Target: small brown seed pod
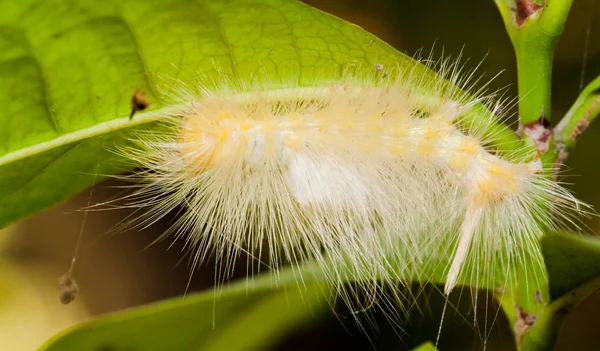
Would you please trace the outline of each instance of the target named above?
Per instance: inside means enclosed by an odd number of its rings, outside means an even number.
[[[60,289],[60,295],[59,297],[62,304],[68,304],[74,300],[77,296],[79,289],[77,284],[72,278],[68,272],[60,277],[58,281]]]

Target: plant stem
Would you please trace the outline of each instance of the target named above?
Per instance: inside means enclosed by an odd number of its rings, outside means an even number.
[[[519,97],[519,118],[522,125],[529,124],[543,118],[550,121],[551,105],[551,77],[553,53],[558,39],[563,31],[564,25],[572,0],[494,0],[499,9],[514,47],[517,60]]]
[[[521,123],[526,124],[535,121],[542,117],[550,121],[551,91],[551,81],[552,57],[545,55],[539,55],[539,52],[552,50],[547,45],[538,49],[530,50],[529,47],[535,42],[523,41],[519,43],[524,46],[519,49],[515,47],[516,51],[521,53],[517,55],[517,66],[519,74],[518,84],[519,96],[520,100],[519,105],[519,114]]]
[[[551,118],[551,102],[552,62],[556,44],[563,31],[572,0],[494,0],[500,12],[515,51],[518,73],[519,109],[520,128],[525,139],[535,145],[544,165],[548,167],[565,156],[561,151],[560,142],[552,139],[553,133],[549,122]],[[586,291],[566,296],[545,306],[532,304],[535,300],[534,296],[521,297],[513,296],[508,299],[500,299],[502,307],[513,325],[518,350],[549,350],[553,348],[558,330],[565,316],[566,306],[573,306],[581,301],[587,295]],[[515,302],[522,299],[520,306],[524,304],[535,306],[534,311],[520,307],[515,311]]]
[[[536,351],[548,351],[553,350],[556,340],[558,336],[558,332],[564,320],[570,311],[589,296],[600,288],[600,277],[599,277],[581,286],[546,306],[542,313],[538,315],[534,325],[524,334],[520,344],[518,345],[519,350]]]
[[[523,300],[524,296],[511,292],[496,295],[511,325],[516,338],[517,351],[549,351],[553,350],[558,336],[558,332],[564,320],[570,311],[582,302],[590,295],[600,288],[600,277],[597,277],[569,292],[557,299],[545,305],[537,303],[536,308],[536,301],[527,301]],[[515,307],[519,306],[518,302],[524,302],[530,306]]]

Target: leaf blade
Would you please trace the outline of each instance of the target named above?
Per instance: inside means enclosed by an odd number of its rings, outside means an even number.
[[[122,141],[128,130],[152,120],[172,104],[167,98],[168,90],[157,90],[159,75],[193,86],[197,75],[217,81],[249,81],[259,74],[264,81],[284,82],[293,78],[304,84],[314,83],[314,77],[334,79],[340,63],[372,65],[376,63],[399,62],[410,60],[372,35],[352,25],[298,2],[277,0],[193,1],[173,0],[166,4],[137,1],[79,2],[30,0],[19,5],[9,2],[0,3],[0,80],[6,83],[0,89],[0,105],[5,106],[5,113],[0,116],[0,136],[0,189],[17,189],[13,196],[1,200],[0,227],[65,199],[91,185],[99,162],[100,174],[112,174],[128,170],[114,167],[122,161],[116,156],[93,147],[94,142],[83,141],[97,139],[100,144],[104,135],[113,132],[114,138],[108,145]],[[153,113],[137,114],[132,124],[128,119],[130,112],[129,99],[136,88],[148,93]],[[85,163],[63,151],[71,144],[80,149],[87,149],[88,158],[96,158]],[[47,170],[44,183],[36,171],[50,165],[52,157],[61,160],[61,169]],[[34,185],[43,190],[19,188],[24,184]]]
[[[559,234],[548,235],[542,239],[542,247],[548,272],[550,293],[551,299],[555,300],[600,275],[600,240],[595,237],[586,237],[574,234],[558,233]]]
[[[236,350],[263,349],[279,341],[298,326],[313,321],[325,308],[322,292],[314,285],[301,290],[295,289],[288,290],[271,288],[271,278],[266,276],[256,280],[251,288],[246,282],[235,283],[224,288],[223,292],[208,291],[188,296],[184,298],[179,297],[101,317],[74,327],[59,334],[47,342],[40,350],[48,351],[59,350],[90,350],[109,349],[113,351],[126,350]]]

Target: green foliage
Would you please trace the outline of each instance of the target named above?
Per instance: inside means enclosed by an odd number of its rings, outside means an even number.
[[[178,83],[194,87],[196,77],[221,82],[232,80],[250,82],[254,79],[284,83],[290,79],[298,80],[302,86],[336,79],[345,65],[375,68],[375,64],[406,67],[426,76],[434,73],[358,27],[298,2],[281,0],[194,1],[172,0],[168,5],[143,1],[112,2],[78,1],[74,4],[61,0],[46,1],[30,0],[28,4],[0,3],[0,34],[1,38],[0,64],[7,67],[0,71],[0,80],[9,82],[0,95],[0,101],[9,111],[0,116],[0,122],[11,125],[0,140],[0,213],[0,227],[63,200],[90,185],[97,176],[125,172],[132,167],[113,152],[117,144],[126,142],[129,131],[138,128],[151,128],[152,122],[166,114],[176,103],[168,98],[170,88]],[[152,103],[148,110],[139,112],[130,120],[132,94],[137,88],[145,92]],[[489,125],[501,145],[514,148],[519,145],[514,134],[503,124]],[[444,282],[444,256],[432,258],[431,270],[422,274],[432,281]],[[498,284],[481,277],[479,286],[492,288]],[[323,277],[306,266],[311,280],[320,281]],[[38,84],[23,91],[21,81]],[[12,117],[18,110],[21,116],[18,120]],[[405,277],[418,280],[423,277]]]
[[[413,61],[362,29],[298,2],[277,0],[203,1],[172,0],[166,3],[142,1],[49,1],[0,2],[0,103],[4,109],[0,121],[0,201],[0,227],[61,201],[89,186],[97,176],[125,172],[131,167],[112,152],[112,148],[125,140],[132,129],[141,128],[167,112],[173,103],[168,97],[170,84],[180,83],[194,86],[197,75],[217,81],[262,79],[283,82],[293,79],[304,85],[314,83],[315,79],[334,79],[341,65],[400,65]],[[136,309],[93,321],[69,332],[49,344],[48,349],[96,350],[104,345],[114,349],[189,349],[190,345],[219,349],[263,346],[283,336],[285,331],[305,319],[309,310],[306,305],[320,289],[308,288],[300,297],[292,271],[284,272],[279,282],[292,286],[286,295],[283,289],[266,291],[270,277],[253,289],[246,291],[238,287],[227,287],[214,310],[218,333],[213,331],[213,293]],[[149,109],[138,113],[130,120],[130,100],[136,88],[144,91],[152,103]],[[239,337],[244,330],[247,338]]]
[[[244,282],[228,286],[216,300],[213,291],[184,298],[177,298],[104,317],[71,329],[51,340],[43,350],[96,350],[99,346],[109,345],[116,351],[124,349],[131,350],[163,349],[186,350],[192,345],[208,350],[259,348],[277,341],[284,333],[316,316],[321,308],[327,308],[323,299],[327,293],[314,283],[310,283],[298,293],[292,272],[282,273],[281,286],[291,286],[288,291],[271,289],[271,277],[265,276],[256,280],[249,290]],[[549,277],[550,301],[547,292],[535,289],[542,289],[535,280],[536,274],[519,275],[519,283],[512,293],[506,292],[501,298],[503,308],[513,324],[521,318],[516,309],[517,305],[536,317],[535,328],[524,334],[520,346],[522,350],[544,350],[552,348],[559,328],[568,311],[600,286],[600,240],[592,237],[579,237],[572,234],[554,234],[543,239],[542,245]],[[415,350],[436,350],[431,343],[425,343]],[[212,325],[213,317],[215,322],[214,331]]]
[[[274,0],[195,1],[171,0],[166,2],[134,1],[100,1],[27,0],[0,2],[0,102],[4,112],[0,117],[0,228],[63,200],[89,186],[98,174],[109,175],[126,171],[132,167],[110,150],[127,139],[128,133],[137,128],[153,128],[151,123],[174,107],[169,97],[170,84],[194,84],[198,74],[209,80],[250,82],[256,78],[283,83],[292,79],[303,85],[336,78],[342,65],[415,65],[413,61],[358,27],[296,1]],[[259,349],[271,345],[291,330],[319,313],[326,294],[319,285],[319,273],[308,266],[302,268],[309,280],[306,289],[298,291],[293,271],[281,271],[278,289],[272,289],[272,276],[258,278],[250,290],[243,284],[227,286],[215,301],[213,292],[179,298],[110,315],[73,328],[50,341],[43,350],[186,350],[192,348],[207,350]],[[516,303],[539,315],[537,324],[524,337],[523,349],[536,350],[551,347],[565,305],[572,306],[598,286],[600,247],[597,241],[569,236],[545,237],[543,245],[550,282],[549,288],[529,277],[519,277],[522,286],[529,286],[505,297],[502,304],[513,324],[521,317],[513,310]],[[528,123],[549,112],[552,52],[563,26],[571,1],[548,0],[547,12],[539,12],[517,26],[508,1],[496,0],[515,48],[518,60],[521,122]],[[589,124],[599,112],[598,79],[583,91],[558,134],[558,140],[570,149],[574,143],[573,132],[583,119]],[[129,120],[131,95],[137,88],[147,93],[152,105]],[[443,282],[442,270],[422,273],[431,282]],[[536,288],[545,297],[548,291],[553,301],[547,306],[536,301]],[[496,288],[498,282],[481,280],[481,287]],[[433,350],[433,344],[424,344],[416,350]],[[431,74],[425,67],[417,66],[425,74]],[[508,139],[515,136],[502,129]],[[443,261],[430,267],[444,267]],[[404,277],[421,281],[424,277]]]
[[[421,345],[411,351],[435,351],[437,350],[433,344],[429,342],[428,342],[421,344]]]
[[[542,243],[544,258],[549,279],[547,287],[540,288],[533,294],[530,289],[522,289],[532,283],[529,278],[517,285],[516,294],[510,293],[502,297],[501,303],[507,316],[515,328],[515,336],[519,350],[549,350],[553,348],[558,331],[568,311],[600,286],[600,252],[598,239],[580,238],[572,235],[553,235],[543,238]],[[519,97],[519,120],[522,125],[532,124],[541,119],[550,120],[551,98],[551,81],[552,65],[555,46],[563,31],[565,22],[571,6],[572,0],[524,0],[520,1],[494,0],[502,16],[509,36],[514,46],[518,69]],[[524,133],[537,146],[545,165],[553,168],[562,164],[574,146],[577,136],[582,133],[600,112],[598,88],[600,84],[600,76],[584,89],[569,111],[548,136],[550,150],[540,147],[540,139]]]
[[[546,236],[542,241],[542,247],[549,278],[549,300],[539,305],[544,307],[535,313],[535,323],[532,328],[522,335],[520,350],[552,350],[558,336],[558,332],[564,320],[570,311],[591,294],[600,288],[600,239],[596,237],[585,237],[570,233],[560,233]]]
[[[557,300],[600,276],[600,239],[596,237],[584,236],[571,233],[567,234],[556,234],[545,237],[542,241],[542,247],[550,282],[549,286],[551,301]]]
[[[209,291],[200,294],[177,298],[99,318],[66,331],[48,342],[41,350],[48,351],[96,351],[100,350],[121,351],[137,351],[168,350],[172,351],[203,350],[208,351],[263,350],[279,342],[291,331],[317,318],[323,310],[323,292],[318,289],[272,289],[269,277],[262,277],[251,283],[244,282],[229,286],[225,292]]]
[[[295,1],[273,0],[199,1],[172,0],[167,2],[132,1],[52,1],[29,0],[0,2],[0,102],[4,109],[0,119],[0,228],[14,221],[65,199],[89,186],[97,173],[104,175],[119,173],[130,169],[110,149],[125,139],[127,131],[136,125],[146,123],[165,113],[173,102],[168,99],[168,88],[176,81],[193,86],[198,75],[221,82],[234,79],[248,81],[257,77],[270,81],[296,80],[303,84],[314,83],[314,78],[333,79],[340,64],[368,65],[409,62],[408,58],[375,37],[357,27]],[[152,103],[149,110],[138,114],[130,121],[130,101],[136,88],[146,92]],[[166,76],[168,82],[156,83]]]

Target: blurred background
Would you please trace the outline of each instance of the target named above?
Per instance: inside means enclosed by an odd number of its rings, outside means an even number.
[[[87,206],[89,192],[85,192],[67,202],[31,217],[6,229],[0,235],[0,350],[32,350],[58,331],[94,316],[183,294],[188,287],[189,267],[182,257],[182,243],[163,242],[149,246],[169,225],[164,221],[147,230],[109,233],[111,228],[130,213],[124,210],[88,212],[83,242],[74,274],[82,292],[72,304],[65,306],[58,301],[57,278],[69,268],[84,214],[80,209]],[[373,33],[401,51],[411,56],[422,48],[426,54],[435,46],[435,52],[455,56],[462,52],[471,67],[483,60],[479,73],[489,78],[502,71],[501,75],[491,83],[492,90],[508,87],[508,96],[516,96],[516,70],[513,51],[499,14],[492,0],[306,0],[309,4],[356,24]],[[319,320],[289,336],[276,350],[343,350],[350,349],[407,350],[425,340],[435,340],[443,304],[439,295],[432,293],[426,307],[414,313],[402,331],[395,330],[376,314],[377,328],[371,328],[368,339],[341,307],[337,314]],[[558,45],[554,63],[552,116],[554,123],[566,112],[584,85],[600,74],[600,0],[575,0],[563,36]],[[576,150],[567,161],[565,180],[580,199],[600,208],[600,136],[600,124],[595,124],[581,137]],[[569,315],[561,333],[556,350],[596,350],[600,341],[600,293],[596,293]],[[440,341],[440,350],[481,350],[484,330],[474,327],[469,296],[453,296],[460,313],[448,310]],[[514,350],[514,345],[506,320],[501,315],[488,333],[487,350]],[[213,267],[203,267],[192,277],[188,292],[205,289],[213,285]],[[115,181],[108,181],[95,186],[92,203],[97,203],[120,194]],[[600,230],[600,218],[591,218],[585,222],[593,233]]]

